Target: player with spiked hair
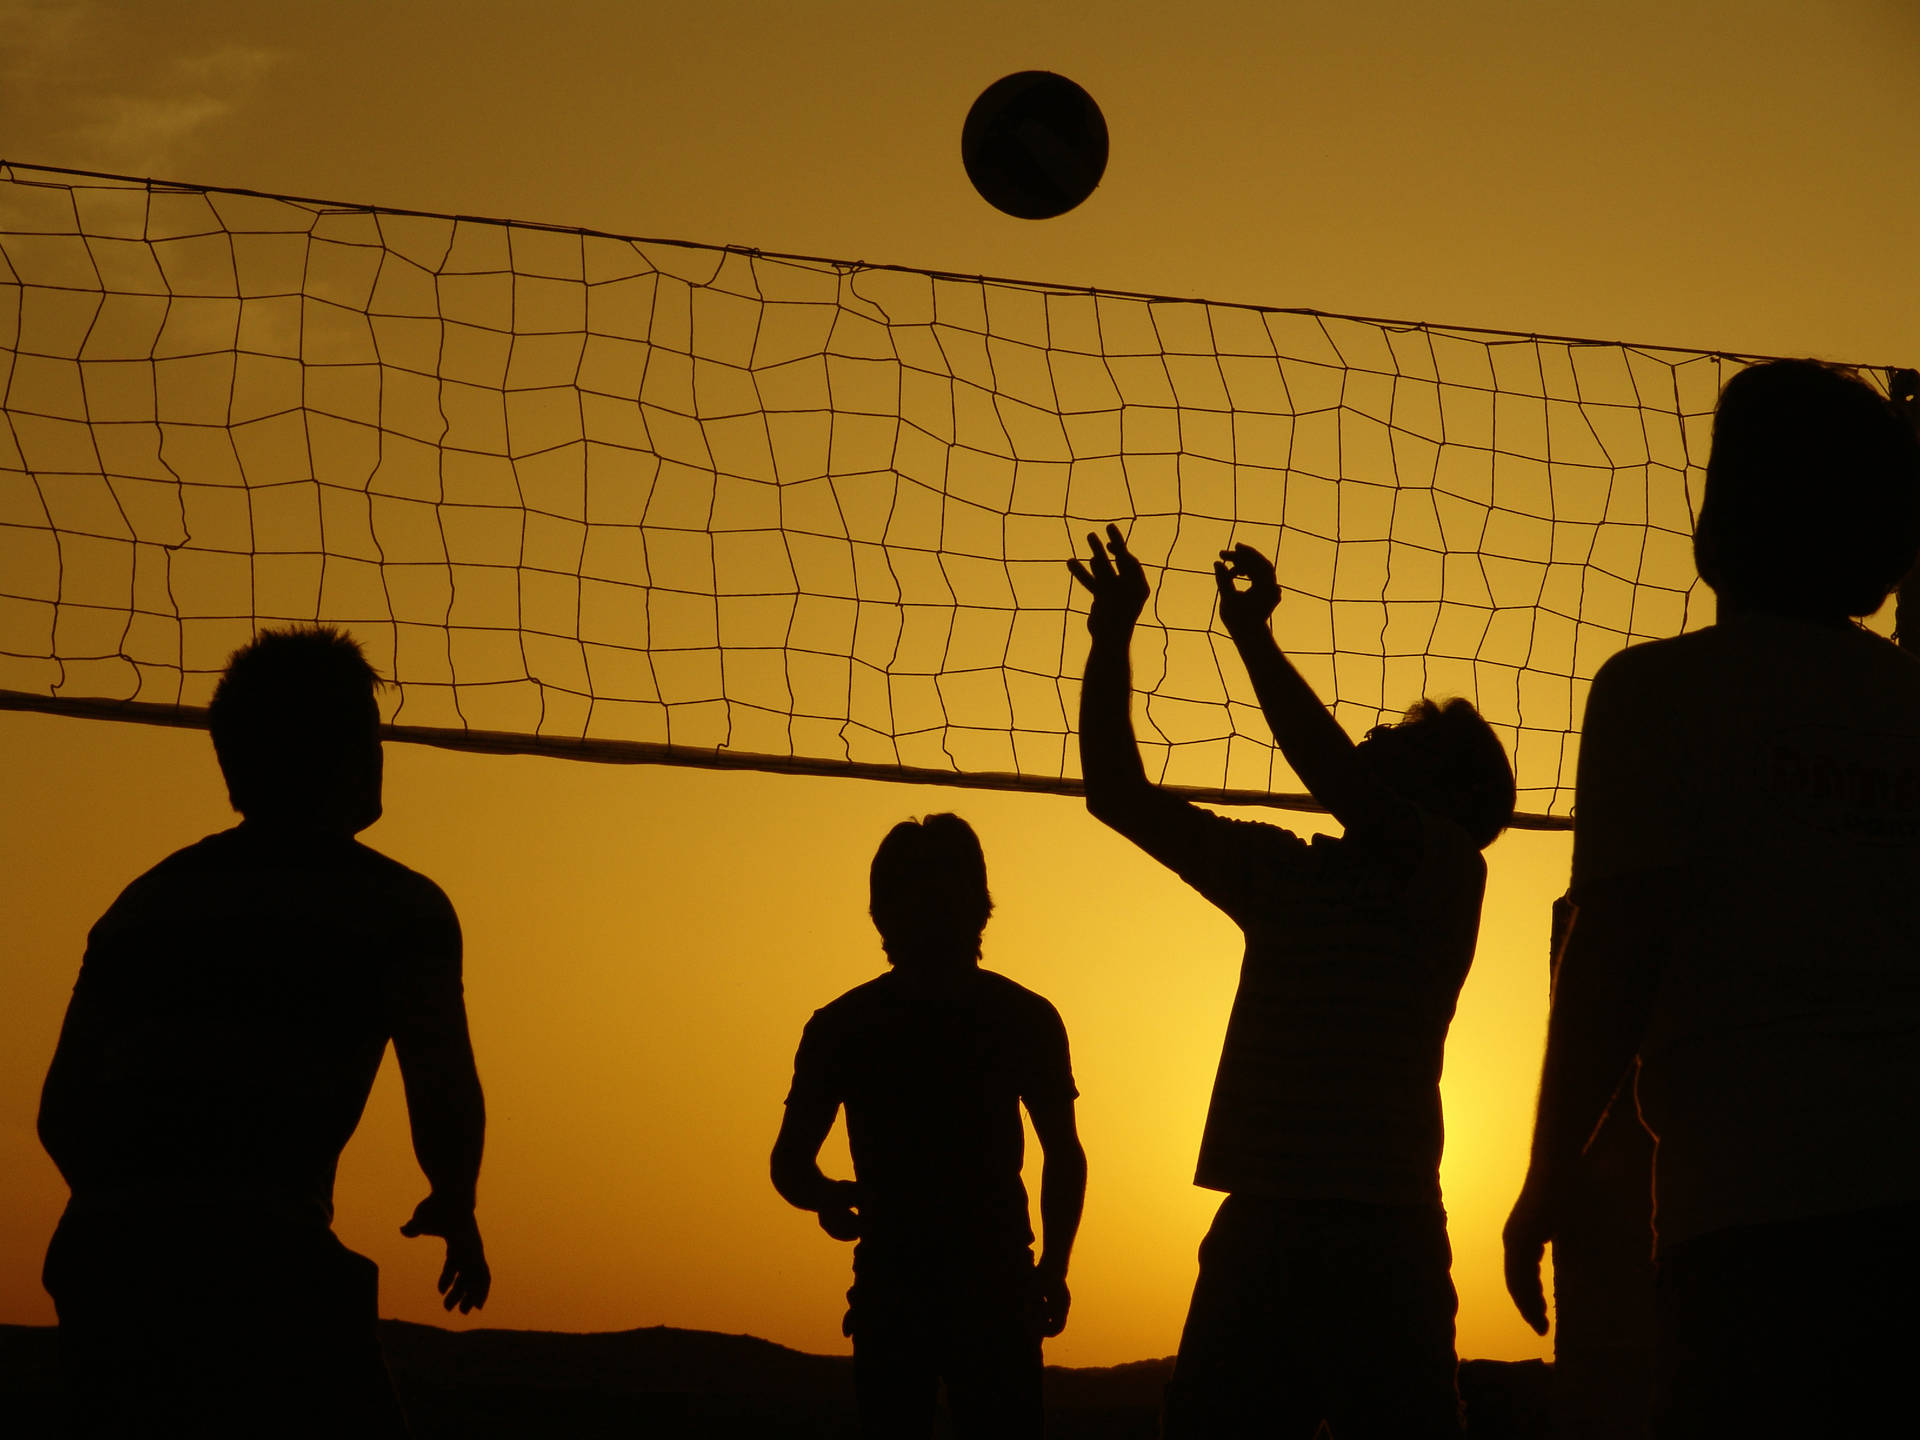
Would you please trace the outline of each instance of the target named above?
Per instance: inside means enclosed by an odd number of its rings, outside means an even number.
[[[473,1209],[486,1120],[462,996],[460,927],[450,902],[436,884],[355,839],[381,816],[383,770],[375,673],[352,638],[325,627],[263,632],[232,656],[209,707],[213,745],[240,824],[179,851],[130,884],[94,927],[43,1091],[38,1134],[73,1192],[49,1248],[44,1275],[57,1309],[75,1435],[396,1436],[405,1429],[377,1347],[377,1267],[341,1244],[331,1229],[336,1164],[363,1111],[390,1040],[400,1065],[417,1158],[432,1187],[401,1233],[443,1237],[448,1247],[439,1285],[448,1309],[484,1306],[492,1280]]]

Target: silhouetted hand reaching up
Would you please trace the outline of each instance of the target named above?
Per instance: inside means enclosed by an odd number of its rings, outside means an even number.
[[[1097,535],[1088,534],[1089,557],[1085,562],[1073,557],[1066,562],[1073,576],[1094,597],[1088,620],[1089,630],[1096,635],[1131,632],[1149,595],[1149,584],[1137,559],[1131,555],[1117,526],[1109,523],[1104,551]]]
[[[1280,594],[1274,563],[1252,546],[1242,543],[1222,552],[1214,567],[1222,623],[1229,633],[1264,627],[1278,605]],[[1246,579],[1249,587],[1242,591],[1235,583]]]
[[[463,1315],[484,1306],[490,1292],[491,1276],[478,1226],[472,1209],[431,1194],[420,1202],[410,1220],[401,1227],[402,1235],[412,1239],[427,1234],[443,1238],[447,1245],[446,1259],[436,1285],[449,1312],[457,1306]]]

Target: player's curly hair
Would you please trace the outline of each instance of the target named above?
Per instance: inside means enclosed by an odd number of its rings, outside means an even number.
[[[1455,696],[1440,703],[1425,697],[1410,708],[1396,730],[1413,733],[1420,741],[1417,761],[1396,770],[1396,780],[1409,799],[1458,825],[1481,849],[1492,843],[1511,821],[1518,797],[1512,767],[1497,734],[1469,701]]]
[[[981,844],[969,823],[949,812],[896,824],[879,845],[870,868],[870,912],[890,961],[966,948],[977,960],[983,931],[993,909]]]
[[[327,626],[263,630],[231,656],[208,709],[209,730],[234,809],[247,816],[308,808],[336,763],[363,742],[373,698],[383,681],[351,636]]]

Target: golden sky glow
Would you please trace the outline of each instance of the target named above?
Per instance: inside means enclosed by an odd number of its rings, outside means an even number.
[[[1047,280],[1543,331],[1911,365],[1920,355],[1909,271],[1920,240],[1911,140],[1920,132],[1920,19],[1903,3],[1437,7],[1156,6],[714,5],[673,13],[617,5],[340,7],[0,3],[0,129],[19,160]],[[492,1118],[481,1213],[498,1279],[485,1325],[585,1330],[665,1323],[753,1333],[811,1350],[835,1350],[849,1254],[771,1192],[764,1164],[804,1018],[882,963],[864,908],[864,868],[881,833],[902,816],[955,808],[980,830],[998,905],[986,961],[1056,1002],[1072,1037],[1091,1176],[1070,1327],[1049,1358],[1103,1364],[1172,1352],[1213,1198],[1188,1184],[1240,948],[1232,926],[1065,800],[741,774],[603,767],[390,747],[387,818],[365,838],[443,884],[466,925],[470,1008]],[[63,1191],[31,1134],[34,1102],[88,925],[135,873],[230,818],[204,735],[0,714],[0,907],[9,940],[0,1005],[0,1323],[51,1320],[36,1274]],[[1565,837],[1513,834],[1496,844],[1481,949],[1448,1047],[1446,1164],[1463,1356],[1544,1354],[1500,1292],[1497,1231],[1521,1173],[1544,1015],[1546,913],[1567,866]],[[1114,144],[1105,184],[1079,212],[1038,225],[999,217],[965,186],[958,129],[972,96],[1002,72],[1039,66],[1072,75],[1103,104]],[[339,1233],[381,1262],[386,1313],[434,1320],[432,1252],[393,1233],[420,1194],[390,1066],[341,1169]]]

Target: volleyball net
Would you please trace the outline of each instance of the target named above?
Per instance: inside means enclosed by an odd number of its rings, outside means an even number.
[[[1587,682],[1610,653],[1711,619],[1689,552],[1713,405],[1739,357],[1080,289],[0,165],[0,705],[196,723],[227,655],[262,626],[317,621],[346,627],[393,684],[387,707],[397,735],[472,747],[1073,791],[1085,604],[1063,564],[1105,522],[1117,521],[1155,587],[1134,648],[1138,727],[1151,778],[1207,798],[1298,800],[1215,613],[1212,560],[1235,541],[1275,555],[1283,588],[1276,638],[1355,734],[1426,695],[1471,697],[1508,745],[1527,817],[1565,822]]]

